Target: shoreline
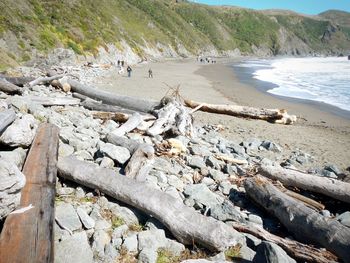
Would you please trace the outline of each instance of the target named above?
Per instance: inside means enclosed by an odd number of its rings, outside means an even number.
[[[350,154],[350,121],[318,109],[309,105],[283,100],[258,90],[254,87],[240,82],[233,69],[226,65],[245,58],[239,58],[235,60],[221,60],[214,64],[201,64],[193,59],[174,61],[152,62],[134,66],[131,79],[112,70],[109,75],[95,80],[95,87],[123,95],[159,100],[169,92],[169,87],[180,87],[180,95],[184,98],[215,104],[235,104],[257,107],[286,109],[289,114],[294,114],[302,117],[294,125],[286,125],[272,124],[265,121],[237,118],[232,116],[208,113],[197,111],[194,116],[195,121],[201,125],[219,125],[222,129],[221,134],[228,139],[238,143],[254,138],[271,141],[280,145],[284,149],[277,159],[266,152],[264,156],[280,163],[286,160],[297,150],[312,155],[315,160],[302,167],[317,168],[329,164],[334,164],[343,170],[350,166],[349,158]],[[147,72],[150,67],[153,71],[154,78],[150,79]]]

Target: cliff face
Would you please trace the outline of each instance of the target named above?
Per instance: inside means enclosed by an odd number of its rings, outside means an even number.
[[[278,11],[263,11],[259,12],[246,9],[230,7],[213,7],[175,0],[80,0],[1,0],[0,5],[2,12],[0,16],[0,69],[46,55],[56,48],[71,48],[77,56],[91,57],[103,54],[103,59],[126,56],[134,62],[151,57],[165,57],[188,56],[200,54],[221,55],[229,55],[242,53],[266,56],[283,54],[292,55],[335,54],[349,52],[350,40],[349,13],[341,12],[341,17],[332,11],[324,13],[316,17],[303,16],[292,12]]]

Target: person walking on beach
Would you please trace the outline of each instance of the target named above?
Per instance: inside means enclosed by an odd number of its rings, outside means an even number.
[[[149,78],[153,78],[153,72],[151,68],[150,68],[148,72],[149,74]]]
[[[131,77],[131,74],[132,70],[130,66],[128,66],[127,69],[128,77]]]

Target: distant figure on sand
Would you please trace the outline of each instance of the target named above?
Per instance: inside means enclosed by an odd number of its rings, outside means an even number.
[[[131,74],[132,70],[130,66],[127,67],[128,77],[131,77]]]
[[[117,65],[119,68],[120,64],[120,60],[117,61]]]
[[[121,61],[121,66],[124,67],[124,60]]]
[[[148,72],[149,74],[149,78],[153,78],[153,72],[151,68],[150,68]]]

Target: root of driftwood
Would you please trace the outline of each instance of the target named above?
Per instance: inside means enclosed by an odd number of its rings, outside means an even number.
[[[197,102],[190,100],[185,100],[185,104],[189,107],[194,109],[194,111],[200,110],[201,111],[229,115],[239,117],[257,119],[266,120],[274,123],[285,124],[293,124],[297,119],[295,115],[290,115],[285,111],[287,110],[273,109],[255,108],[251,107],[235,105],[219,105]]]

